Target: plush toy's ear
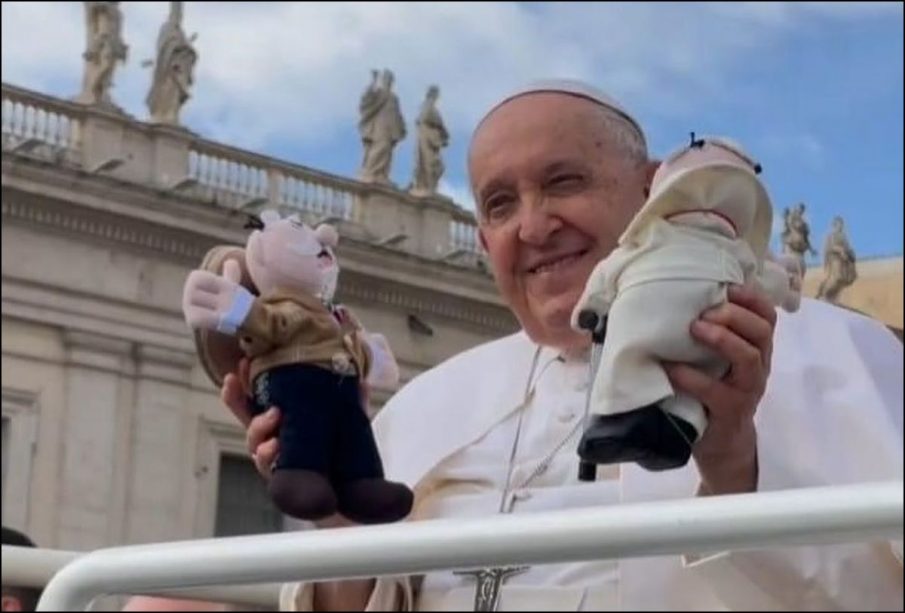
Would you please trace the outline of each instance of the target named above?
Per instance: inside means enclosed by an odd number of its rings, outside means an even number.
[[[273,223],[280,221],[281,217],[278,211],[272,210],[266,210],[261,213],[259,217],[261,221],[265,227]]]
[[[322,245],[330,247],[336,247],[338,243],[339,237],[337,231],[333,226],[326,224],[321,224],[316,228],[315,233],[318,240]]]

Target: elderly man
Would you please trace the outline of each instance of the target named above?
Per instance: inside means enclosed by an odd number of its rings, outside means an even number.
[[[490,258],[499,289],[523,327],[522,332],[463,353],[411,381],[386,406],[374,424],[389,478],[406,482],[417,494],[411,520],[530,512],[902,477],[902,346],[883,327],[865,318],[808,300],[796,316],[780,315],[751,289],[732,288],[729,303],[703,314],[690,332],[731,362],[731,371],[720,381],[680,364],[668,365],[674,387],[700,400],[709,412],[709,428],[693,449],[693,462],[678,470],[650,473],[633,464],[599,468],[596,483],[578,482],[576,449],[588,380],[588,337],[570,328],[570,315],[595,264],[613,249],[622,230],[642,204],[656,164],[649,162],[643,133],[632,117],[606,96],[583,84],[556,81],[522,89],[493,107],[476,129],[469,153],[469,170],[478,205],[480,238]],[[890,608],[902,606],[901,545],[879,544],[724,553],[705,557],[676,556],[536,566],[507,577],[493,606],[501,610],[726,609]],[[449,571],[419,577],[298,585],[286,590],[284,608],[299,610],[464,610],[476,605],[474,575]],[[276,408],[250,422],[248,444],[263,474],[278,451],[272,434],[280,414]],[[223,400],[247,425],[241,376],[231,375],[224,384]],[[342,517],[323,524],[343,525]]]

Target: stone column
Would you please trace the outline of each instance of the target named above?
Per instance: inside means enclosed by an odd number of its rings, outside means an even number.
[[[68,330],[64,334],[66,358],[64,428],[59,501],[57,546],[64,549],[89,550],[119,542],[122,520],[125,471],[128,465],[128,454],[123,444],[123,434],[128,431],[131,409],[128,401],[132,346],[130,342],[94,334]]]
[[[138,346],[136,354],[135,415],[131,438],[132,464],[129,479],[127,530],[126,540],[130,543],[156,542],[191,537],[193,524],[193,496],[190,485],[193,478],[194,447],[196,415],[189,405],[189,384],[194,355],[143,344]]]

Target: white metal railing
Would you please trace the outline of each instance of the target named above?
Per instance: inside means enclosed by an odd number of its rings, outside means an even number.
[[[42,589],[50,582],[54,575],[67,565],[86,554],[78,552],[33,548],[2,546],[2,585]],[[262,584],[249,586],[216,586],[163,591],[146,593],[150,595],[218,602],[228,602],[248,606],[275,609],[279,607],[280,584]]]
[[[903,482],[891,482],[815,488],[517,515],[458,520],[439,520],[249,537],[240,537],[107,549],[87,554],[63,568],[47,586],[37,610],[84,610],[98,595],[155,591],[203,585],[322,580],[412,574],[451,568],[471,568],[508,564],[536,564],[784,546],[837,543],[903,538]]]

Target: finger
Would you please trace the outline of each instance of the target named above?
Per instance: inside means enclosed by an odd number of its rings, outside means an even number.
[[[237,373],[240,385],[245,395],[250,395],[250,361],[246,358],[242,357],[239,362],[237,369]]]
[[[236,284],[240,284],[241,280],[241,269],[237,261],[230,259],[224,262],[223,277],[229,281]]]
[[[775,326],[777,316],[775,307],[769,301],[765,293],[748,286],[731,285],[728,289],[727,295],[730,302],[737,304],[750,310],[756,313],[768,321],[771,326]]]
[[[728,302],[716,308],[710,310],[701,315],[704,321],[726,327],[751,344],[758,348],[763,359],[763,363],[768,366],[772,352],[773,336],[774,329],[769,322],[759,314],[734,303]]]
[[[712,407],[716,407],[717,411],[726,404],[725,398],[736,393],[733,389],[723,382],[704,373],[699,370],[684,364],[674,363],[664,363],[664,368],[671,383],[675,390],[697,400],[710,411]]]
[[[278,439],[271,439],[258,446],[257,450],[252,456],[256,467],[259,473],[265,478],[269,478],[271,474],[273,465],[278,455]]]
[[[252,419],[252,414],[247,405],[247,396],[241,384],[240,377],[233,373],[228,373],[221,388],[221,400],[230,410],[244,427],[248,427]]]
[[[729,361],[731,365],[729,381],[742,390],[750,392],[758,390],[763,384],[765,370],[763,358],[759,349],[724,326],[701,320],[692,323],[691,332],[696,339],[715,350],[720,356]]]
[[[258,447],[263,443],[275,437],[278,428],[280,415],[279,409],[275,407],[271,407],[268,411],[255,417],[250,421],[246,435],[246,441],[247,449],[251,455],[254,455]]]

